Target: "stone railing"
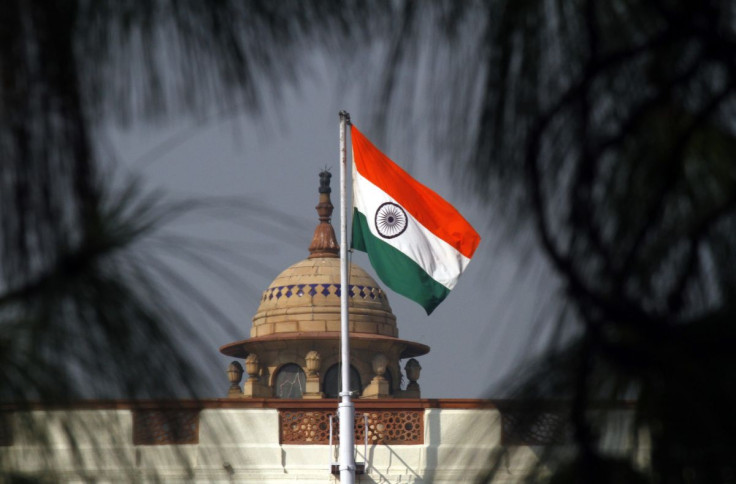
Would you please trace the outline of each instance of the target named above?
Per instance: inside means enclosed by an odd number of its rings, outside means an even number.
[[[169,409],[156,409],[134,410],[133,415],[133,445],[139,445],[197,444],[199,440],[199,409]]]
[[[356,443],[364,442],[366,430],[368,433],[368,444],[419,445],[424,444],[424,409],[398,409],[378,409],[362,412],[356,412],[355,425],[355,437]],[[280,436],[282,444],[311,444],[324,445],[329,443],[330,427],[330,416],[332,416],[333,443],[339,443],[337,418],[335,419],[335,409],[326,410],[280,409]]]
[[[143,402],[121,401],[88,401],[59,406],[25,405],[22,410],[11,404],[0,405],[0,447],[12,446],[15,439],[11,419],[14,412],[26,410],[127,410],[131,412],[133,445],[195,444],[199,442],[201,410],[223,409],[270,408],[278,411],[279,440],[282,445],[325,445],[329,444],[329,417],[336,414],[337,400],[285,400],[268,398],[243,400],[215,399],[195,401],[151,401]],[[530,446],[563,444],[570,441],[569,402],[526,402],[510,400],[432,399],[388,399],[384,400],[356,400],[355,443],[362,443],[367,430],[369,444],[406,445],[421,445],[425,443],[425,409],[496,409],[501,418],[500,441],[505,446]],[[603,411],[632,409],[631,403],[620,402],[598,406]],[[333,418],[333,442],[338,442],[337,420]]]

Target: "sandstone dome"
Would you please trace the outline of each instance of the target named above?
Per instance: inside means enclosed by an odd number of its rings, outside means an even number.
[[[327,257],[305,259],[294,264],[279,274],[262,294],[260,305],[253,319],[251,337],[258,337],[278,333],[290,333],[331,332],[340,330],[340,262],[338,258]],[[392,312],[386,294],[371,276],[364,269],[352,263],[349,267],[349,316],[351,332],[364,333],[397,337],[396,318]]]
[[[336,397],[338,390],[338,369],[341,359],[340,343],[341,329],[341,276],[340,251],[331,222],[333,207],[330,200],[329,173],[324,171],[320,175],[320,201],[316,208],[320,221],[315,230],[309,249],[310,255],[281,272],[262,293],[248,338],[222,345],[220,353],[245,360],[248,378],[241,393],[236,385],[234,395],[243,397],[314,398]],[[351,390],[365,398],[399,397],[419,398],[419,390],[415,380],[411,380],[406,391],[400,388],[401,374],[399,360],[427,354],[430,348],[424,344],[399,339],[396,318],[393,313],[386,294],[372,276],[356,264],[349,264],[347,278],[348,336],[350,343]]]

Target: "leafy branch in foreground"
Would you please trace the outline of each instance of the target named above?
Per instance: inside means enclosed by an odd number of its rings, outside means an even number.
[[[728,409],[736,403],[736,392],[728,377],[735,367],[728,348],[734,340],[736,281],[732,268],[736,244],[736,166],[732,156],[736,143],[733,115],[736,110],[736,63],[730,54],[736,46],[735,13],[728,2],[648,2],[579,0],[575,2],[475,2],[453,7],[443,2],[404,10],[406,30],[397,37],[405,62],[389,63],[387,103],[380,119],[392,119],[391,103],[407,90],[435,92],[430,98],[452,99],[432,116],[438,147],[467,157],[460,170],[454,157],[453,172],[480,196],[509,214],[508,231],[540,247],[563,284],[564,294],[559,305],[571,314],[562,324],[577,324],[580,332],[553,349],[554,354],[569,354],[571,358],[541,360],[518,387],[517,397],[528,399],[563,397],[570,400],[569,416],[575,452],[552,455],[529,479],[577,482],[617,482],[597,439],[601,430],[588,411],[600,400],[636,399],[632,439],[643,433],[651,438],[651,463],[644,476],[649,482],[731,482],[736,471],[729,456],[736,450],[736,423]],[[634,447],[617,465],[636,473]],[[414,86],[390,69],[407,73],[424,66],[424,76],[413,74]],[[407,101],[397,104],[396,111],[409,107]],[[560,382],[552,391],[543,382]]]

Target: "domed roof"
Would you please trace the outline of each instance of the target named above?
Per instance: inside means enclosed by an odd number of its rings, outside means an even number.
[[[331,332],[340,330],[340,259],[331,257],[308,258],[291,266],[278,275],[263,293],[259,307],[253,319],[251,337],[259,337],[277,333],[286,333]],[[349,267],[349,316],[351,332],[398,337],[396,318],[393,314],[386,295],[373,278],[365,270],[352,263]]]
[[[283,351],[300,343],[324,341],[339,342],[341,327],[341,281],[339,247],[330,221],[333,209],[330,199],[329,172],[323,171],[320,175],[319,203],[316,207],[320,221],[315,230],[309,250],[310,254],[308,258],[294,264],[279,274],[262,294],[259,307],[254,317],[249,339],[229,343],[219,348],[222,353],[231,356],[245,358],[250,352]],[[395,354],[405,358],[422,355],[429,352],[429,346],[399,339],[396,320],[384,291],[366,271],[354,264],[350,264],[348,278],[349,282],[348,303],[349,336],[352,347]]]

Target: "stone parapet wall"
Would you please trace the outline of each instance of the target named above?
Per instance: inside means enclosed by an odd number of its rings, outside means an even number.
[[[83,402],[69,406],[24,408],[7,405],[0,407],[3,439],[0,446],[0,467],[27,476],[67,482],[86,480],[117,482],[163,481],[228,482],[338,482],[328,471],[335,450],[324,441],[325,431],[316,440],[285,439],[285,416],[296,416],[292,423],[310,415],[326,416],[337,408],[337,401],[256,399],[245,401],[219,399],[199,401],[143,402]],[[357,461],[366,461],[366,472],[357,482],[445,483],[472,482],[474,477],[490,465],[492,455],[504,445],[504,417],[494,402],[479,400],[417,400],[356,401],[356,414],[374,415],[368,437],[378,436],[366,449],[359,443]],[[537,461],[538,446],[519,443],[498,478],[497,482],[513,482]],[[377,426],[389,420],[395,429],[391,441],[387,428]],[[631,417],[628,409],[619,409],[615,412],[624,418]],[[411,432],[399,431],[408,422]]]

